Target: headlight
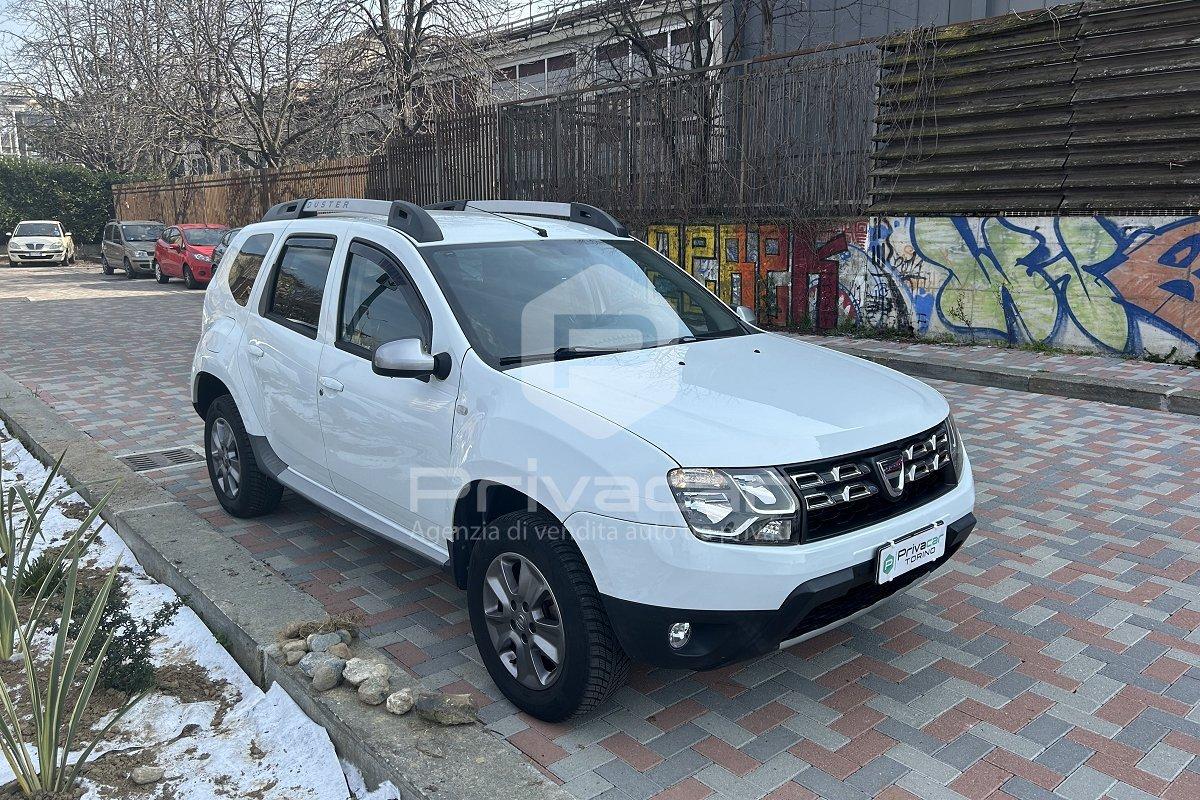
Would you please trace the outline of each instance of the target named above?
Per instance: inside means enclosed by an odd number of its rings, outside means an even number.
[[[951,462],[954,469],[956,481],[961,478],[963,467],[965,463],[965,449],[958,431],[956,423],[952,414],[948,417],[946,425],[949,442],[949,446]]]
[[[212,261],[211,257],[200,253],[194,254],[194,260],[207,263]]]
[[[137,250],[134,254],[136,258],[142,259],[149,258],[150,254],[144,250]]]
[[[668,475],[668,482],[690,529],[699,538],[706,541],[751,544],[788,544],[793,542],[793,520],[798,508],[796,499],[780,474],[770,469],[729,469],[685,468],[672,470]]]
[[[25,246],[21,243],[13,242],[9,244],[9,250],[17,250],[15,251],[23,250]]]

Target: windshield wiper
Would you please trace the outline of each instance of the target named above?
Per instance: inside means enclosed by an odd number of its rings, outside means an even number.
[[[631,352],[713,339],[725,338],[742,334],[738,329],[724,331],[709,332],[678,337],[674,339],[627,348],[581,347],[561,347],[550,353],[505,356],[498,359],[498,363],[502,366],[549,361],[559,361],[603,355]]]
[[[735,330],[708,332],[683,336],[653,345],[652,347],[676,345],[729,337],[739,335],[741,331]]]
[[[602,355],[608,355],[625,352],[629,352],[631,348],[620,349],[616,348],[582,347],[560,347],[551,353],[505,356],[498,359],[498,363],[503,366],[546,361],[560,361]]]

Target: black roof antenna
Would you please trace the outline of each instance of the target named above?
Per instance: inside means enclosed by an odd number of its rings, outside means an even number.
[[[430,210],[463,211],[469,209],[499,217],[505,220],[525,227],[535,231],[537,235],[544,238],[549,237],[546,229],[512,218],[505,214],[470,205],[470,201],[449,201],[425,207]]]

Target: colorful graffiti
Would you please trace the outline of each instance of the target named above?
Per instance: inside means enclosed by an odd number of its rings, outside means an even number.
[[[1200,344],[1200,217],[1062,217],[1034,218],[900,217],[857,220],[832,226],[786,227],[754,224],[654,225],[647,230],[648,243],[690,270],[727,301],[754,307],[761,320],[770,325],[823,329],[844,325],[902,328],[922,335],[947,335],[1022,344],[1039,344],[1139,355],[1148,352],[1192,356]]]

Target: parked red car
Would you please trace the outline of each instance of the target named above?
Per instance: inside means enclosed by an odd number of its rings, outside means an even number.
[[[205,224],[181,224],[165,228],[157,239],[152,267],[157,281],[165,285],[172,278],[182,278],[188,288],[200,288],[208,284],[214,267],[212,256],[214,248],[220,241],[228,226]]]

